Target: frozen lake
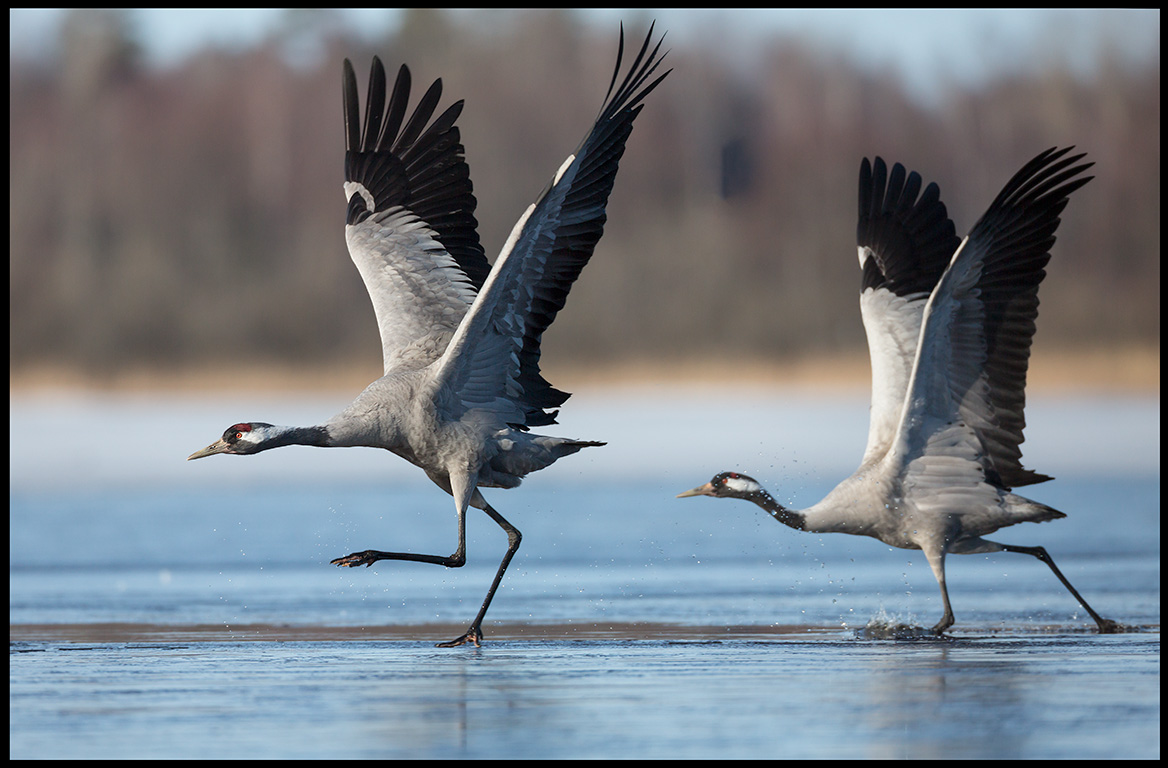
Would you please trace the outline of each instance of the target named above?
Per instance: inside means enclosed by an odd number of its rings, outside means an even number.
[[[570,400],[552,433],[606,441],[489,498],[525,535],[487,619],[483,649],[435,649],[433,642],[461,633],[480,602],[505,546],[501,531],[473,509],[468,525],[468,565],[455,571],[417,563],[380,563],[369,569],[335,569],[328,560],[367,547],[446,554],[457,541],[452,503],[415,468],[381,451],[288,448],[255,456],[184,460],[237,420],[316,424],[344,405],[345,396],[265,399],[110,395],[18,396],[10,400],[10,758],[708,757],[1098,758],[1159,756],[1159,398],[1030,397],[1024,465],[1058,478],[1024,492],[1069,514],[1065,520],[1005,529],[995,539],[1047,548],[1065,574],[1102,614],[1140,631],[1103,637],[1044,565],[1010,554],[950,557],[948,574],[957,623],[948,641],[871,640],[862,630],[872,619],[932,625],[941,613],[939,593],[923,555],[852,537],[798,534],[742,502],[672,498],[726,468],[749,472],[791,506],[810,505],[855,468],[866,438],[866,394],[643,387]]]

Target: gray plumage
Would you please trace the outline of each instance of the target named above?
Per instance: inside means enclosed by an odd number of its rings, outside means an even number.
[[[811,508],[793,511],[780,505],[754,479],[730,471],[680,496],[703,495],[749,499],[780,521],[799,530],[869,535],[895,547],[923,550],[941,588],[945,615],[933,629],[938,635],[954,623],[944,573],[945,555],[1011,551],[1033,555],[1046,563],[1106,633],[1119,626],[1094,612],[1064,577],[1043,548],[1001,544],[982,537],[1008,525],[1064,518],[1064,513],[1011,492],[1014,487],[1051,479],[1021,467],[1026,376],[1038,305],[1037,294],[1068,196],[1092,178],[1079,175],[1092,164],[1077,164],[1085,155],[1066,156],[1070,149],[1045,151],[1018,171],[965,238],[959,241],[934,183],[921,192],[921,177],[896,164],[889,175],[882,159],[862,163],[859,187],[858,253],[862,271],[861,312],[869,343],[873,380],[869,437],[859,469]]]
[[[624,44],[623,26],[616,66],[602,110],[578,150],[566,159],[538,200],[522,214],[492,267],[488,264],[476,230],[475,200],[456,122],[464,103],[459,100],[431,121],[441,97],[441,80],[434,82],[405,121],[411,83],[409,70],[402,65],[387,103],[385,70],[374,57],[363,123],[360,118],[356,76],[348,59],[343,64],[343,98],[346,148],[346,243],[372,301],[382,342],[384,375],[366,388],[345,410],[317,427],[292,428],[254,422],[232,425],[220,440],[189,458],[225,453],[248,454],[283,445],[360,446],[388,449],[420,468],[454,499],[458,516],[458,548],[450,557],[368,550],[332,561],[341,566],[369,565],[383,559],[410,560],[456,567],[465,563],[465,512],[469,505],[483,510],[508,533],[509,546],[485,601],[466,634],[441,646],[482,642],[482,620],[522,536],[484,500],[479,487],[518,487],[523,477],[581,449],[605,443],[533,434],[529,428],[555,424],[555,410],[569,395],[552,387],[539,372],[540,341],[602,236],[607,202],[627,138],[644,99],[669,72],[648,82],[660,63],[660,41],[650,50],[653,28],[618,87]]]

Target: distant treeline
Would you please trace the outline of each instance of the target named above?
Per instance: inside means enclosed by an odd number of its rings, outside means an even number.
[[[290,11],[283,31],[246,52],[205,51],[163,72],[143,66],[125,12],[73,11],[62,28],[61,58],[49,64],[13,62],[10,74],[10,248],[12,365],[61,363],[98,374],[128,366],[270,363],[333,364],[380,358],[373,312],[343,242],[341,59],[351,57],[363,82],[374,53],[391,69],[408,62],[414,77],[413,103],[434,78],[444,80],[443,104],[467,100],[459,123],[474,183],[483,245],[493,260],[512,224],[582,137],[601,105],[614,62],[617,34],[583,25],[570,12],[523,13],[476,25],[433,11],[411,11],[396,34],[372,46],[347,36],[327,11]],[[610,203],[606,234],[545,343],[548,360],[594,363],[703,355],[780,357],[859,348],[864,344],[857,299],[860,277],[855,255],[856,179],[861,158],[878,154],[937,181],[960,234],[968,229],[1015,170],[1044,148],[1075,143],[1095,161],[1095,179],[1069,201],[1042,294],[1038,343],[1062,346],[1160,342],[1160,72],[1158,59],[1139,69],[1107,59],[1088,77],[1055,60],[1041,75],[952,88],[941,103],[922,105],[896,79],[780,37],[752,68],[731,66],[712,41],[699,48],[674,45],[666,61],[675,71],[648,100],[629,143]],[[648,18],[626,19],[628,45],[640,44]]]

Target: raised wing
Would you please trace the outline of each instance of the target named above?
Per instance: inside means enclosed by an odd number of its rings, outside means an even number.
[[[546,190],[517,223],[485,285],[435,371],[435,386],[441,388],[442,402],[449,418],[456,419],[472,409],[485,409],[500,415],[506,422],[522,428],[552,424],[556,413],[545,410],[560,405],[570,395],[551,387],[538,370],[541,336],[564,304],[570,288],[589,259],[602,234],[606,218],[605,208],[632,125],[642,106],[641,102],[669,72],[644,85],[662,60],[658,55],[661,42],[649,53],[652,27],[630,70],[614,93],[623,55],[624,36],[622,27],[617,63],[605,103],[595,123],[575,154],[567,159]]]
[[[935,183],[929,184],[921,195],[921,177],[915,172],[908,174],[898,162],[888,175],[884,161],[877,156],[872,166],[865,157],[860,168],[857,238],[859,260],[863,275],[860,300],[862,317],[868,339],[872,373],[872,393],[869,436],[862,465],[881,457],[887,452],[899,423],[917,346],[923,312],[929,296],[960,243]]]
[[[967,472],[972,465],[986,481],[1005,489],[1051,479],[1021,467],[1026,376],[1038,305],[1037,290],[1044,276],[1060,215],[1072,193],[1091,179],[1079,175],[1093,164],[1077,164],[1085,155],[1066,156],[1070,148],[1043,152],[1018,172],[1007,184],[962,243],[929,300],[925,312],[918,353],[897,437],[896,459],[909,467],[906,484],[944,483],[943,475]]]
[[[364,124],[360,120],[356,78],[350,61],[344,61],[343,92],[346,146],[344,190],[348,200],[346,234],[350,254],[365,283],[377,316],[386,373],[398,365],[423,366],[437,359],[474,300],[490,269],[478,237],[474,195],[456,123],[464,102],[458,101],[430,122],[441,95],[441,80],[433,82],[402,129],[411,85],[409,70],[402,65],[387,105],[386,100],[386,75],[380,59],[374,57],[370,76]]]

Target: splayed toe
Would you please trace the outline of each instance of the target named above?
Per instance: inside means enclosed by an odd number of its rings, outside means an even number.
[[[363,564],[367,566],[371,565],[375,561],[368,557],[368,553],[354,553],[349,555],[332,560],[330,563],[341,567],[356,567]]]

